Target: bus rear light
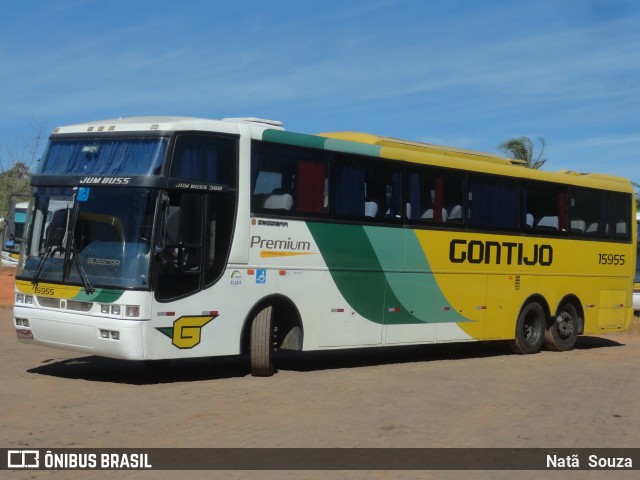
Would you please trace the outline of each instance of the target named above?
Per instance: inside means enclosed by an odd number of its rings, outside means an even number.
[[[130,317],[140,317],[140,306],[136,305],[127,305],[125,308],[125,316]]]

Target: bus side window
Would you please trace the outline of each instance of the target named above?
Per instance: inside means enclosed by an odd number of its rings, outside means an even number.
[[[398,163],[386,161],[365,159],[356,155],[341,154],[336,156],[335,169],[335,190],[334,194],[335,206],[335,212],[338,217],[345,217],[357,220],[399,221],[403,214],[401,206],[402,200],[402,169]]]
[[[346,163],[336,162],[335,185],[335,211],[338,216],[351,217],[363,217],[365,214],[365,178],[363,168]],[[371,212],[372,207],[368,208]]]
[[[325,152],[299,147],[276,145],[260,142],[253,142],[251,171],[251,208],[253,213],[320,216],[328,212],[328,171],[329,157]]]
[[[462,207],[464,195],[464,175],[458,172],[438,168],[426,167],[417,167],[410,171],[407,177],[408,182],[407,193],[410,207],[407,211],[409,222],[442,224],[450,223],[457,224],[464,222]]]
[[[614,226],[613,235],[616,240],[631,240],[631,217],[630,204],[631,202],[628,194],[620,194],[614,193],[612,196],[612,210]]]
[[[517,182],[511,179],[478,174],[469,174],[469,225],[477,228],[502,229],[514,229],[519,227],[518,214],[519,204],[518,200],[519,190]]]
[[[569,224],[567,207],[568,189],[564,186],[555,185],[541,182],[527,182],[524,186],[522,192],[522,198],[524,217],[523,228],[534,233],[551,234],[566,234],[569,230],[576,231],[580,230],[581,226],[577,219],[573,219]]]
[[[577,235],[590,237],[611,238],[612,232],[610,226],[610,193],[593,189],[577,188],[572,188],[570,203],[570,215],[572,227],[572,234]],[[573,228],[577,225],[580,225],[580,230]],[[620,234],[624,237],[625,233]],[[584,230],[581,229],[584,224]]]
[[[197,291],[200,287],[200,277],[203,245],[202,234],[202,194],[186,193],[174,193],[166,207],[164,222],[164,232],[160,232],[164,242],[156,256],[158,268],[156,291],[156,297],[160,300],[175,298]]]

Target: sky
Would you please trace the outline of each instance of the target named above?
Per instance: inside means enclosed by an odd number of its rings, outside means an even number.
[[[253,116],[283,121],[287,130],[305,133],[350,130],[500,154],[499,145],[508,139],[523,136],[546,142],[544,170],[571,170],[622,175],[640,184],[640,2],[636,0],[438,0],[235,0],[231,1],[101,0],[34,0],[4,2],[0,19],[0,160],[21,159],[14,148],[32,143],[37,131],[43,127],[47,136],[56,126],[133,115],[172,115],[214,118]]]

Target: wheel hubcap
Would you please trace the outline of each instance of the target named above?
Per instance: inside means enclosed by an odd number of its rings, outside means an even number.
[[[573,334],[574,328],[573,319],[571,315],[566,312],[562,312],[557,318],[557,324],[558,332],[562,338],[567,338]]]

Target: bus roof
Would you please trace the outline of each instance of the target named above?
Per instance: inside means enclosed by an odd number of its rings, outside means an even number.
[[[53,135],[65,134],[106,133],[129,132],[164,131],[198,130],[228,133],[238,133],[238,124],[247,124],[264,129],[282,129],[282,122],[252,117],[217,120],[194,117],[174,116],[140,116],[138,117],[124,117],[112,119],[99,120],[58,127],[53,130]]]
[[[346,131],[322,133],[318,136],[334,139],[379,146],[390,151],[402,151],[406,152],[402,157],[412,157],[419,161],[413,154],[418,153],[441,166],[446,166],[446,159],[461,159],[460,168],[466,168],[471,170],[498,173],[527,178],[603,188],[608,188],[634,192],[628,178],[606,174],[596,173],[584,173],[567,170],[559,170],[555,172],[533,169],[521,169],[527,163],[521,160],[504,158],[493,154],[425,143],[415,142],[358,132]],[[520,167],[513,170],[513,166]],[[382,155],[387,157],[388,153]],[[482,162],[486,163],[483,167]]]
[[[509,159],[488,153],[475,151],[452,147],[419,142],[415,142],[388,137],[378,136],[366,133],[348,131],[343,132],[334,132],[320,133],[319,135],[325,137],[395,148],[420,152],[475,159],[487,161],[492,163],[525,165],[526,161],[515,159]]]
[[[174,116],[139,116],[95,121],[54,128],[53,135],[98,133],[103,134],[123,132],[170,131],[208,131],[235,134],[240,134],[240,125],[249,125],[253,138],[302,146],[312,146],[329,150],[367,154],[393,159],[465,169],[498,173],[518,177],[559,182],[564,183],[634,192],[628,179],[612,175],[581,173],[565,170],[554,172],[530,169],[522,169],[523,161],[501,157],[493,154],[419,142],[415,142],[365,133],[351,131],[322,133],[314,135],[285,131],[282,122],[253,117],[231,118],[217,120],[194,117]]]

